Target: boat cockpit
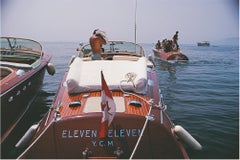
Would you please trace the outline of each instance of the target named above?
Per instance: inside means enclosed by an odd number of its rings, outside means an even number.
[[[102,71],[110,89],[111,90],[118,90],[122,89],[139,93],[146,93],[147,75],[147,60],[144,54],[143,48],[139,45],[130,42],[114,41],[110,41],[103,47],[102,60],[91,60],[91,49],[90,45],[86,45],[82,47],[78,56],[73,58],[70,63],[68,73],[66,80],[66,85],[68,88],[68,94],[74,94],[83,92],[100,91],[101,89],[101,81],[100,72]]]
[[[36,67],[40,65],[42,54],[43,56],[42,47],[38,42],[28,39],[19,38],[7,37],[0,37],[1,42],[0,53],[0,65],[3,66],[21,68],[27,69],[31,69]]]

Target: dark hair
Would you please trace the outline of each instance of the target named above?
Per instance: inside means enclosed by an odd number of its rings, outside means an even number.
[[[96,31],[100,29],[95,29],[93,33],[94,34],[96,34]]]

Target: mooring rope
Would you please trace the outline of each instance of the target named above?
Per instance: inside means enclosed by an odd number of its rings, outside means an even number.
[[[149,101],[136,94],[124,91],[122,88],[121,84],[124,82],[132,82],[132,83],[135,89],[135,85],[133,81],[134,79],[133,77],[132,79],[131,73],[126,74],[129,76],[125,77],[129,79],[128,80],[124,80],[120,81],[120,89],[124,94],[133,95],[137,97],[147,103],[150,107],[150,108],[147,115],[146,114],[146,119],[144,123],[143,127],[141,131],[141,133],[139,137],[132,153],[130,157],[130,159],[132,159],[137,149],[142,138],[144,132],[146,128],[148,120],[149,120],[150,115],[153,105],[153,101],[151,98]]]
[[[129,159],[131,160],[133,157],[137,149],[142,138],[144,132],[146,128],[148,120],[149,120],[149,117],[148,116],[150,116],[151,111],[152,107],[152,105],[149,110],[148,114],[146,117],[146,119],[143,127],[140,135],[137,142],[131,155]]]

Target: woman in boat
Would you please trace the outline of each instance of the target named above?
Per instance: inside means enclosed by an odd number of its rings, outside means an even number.
[[[92,49],[92,60],[97,60],[101,59],[101,51],[102,45],[106,45],[107,41],[106,35],[105,32],[98,29],[94,30],[92,37],[91,35],[89,42],[90,40],[90,44]]]

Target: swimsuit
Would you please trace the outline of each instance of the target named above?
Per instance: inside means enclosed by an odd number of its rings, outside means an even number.
[[[100,60],[101,58],[101,54],[92,54],[91,56],[92,60]]]

